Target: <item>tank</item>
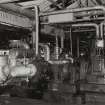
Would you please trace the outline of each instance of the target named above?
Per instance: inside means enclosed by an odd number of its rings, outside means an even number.
[[[24,66],[26,65],[15,66],[11,68],[9,69],[11,69],[11,73],[10,73],[12,77],[31,77],[35,75],[37,71],[37,70],[36,66],[32,64],[27,64],[29,65]]]

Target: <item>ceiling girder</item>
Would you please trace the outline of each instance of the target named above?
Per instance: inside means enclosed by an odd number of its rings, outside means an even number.
[[[0,4],[0,8],[5,10],[10,11],[15,13],[20,14],[24,16],[26,16],[30,18],[34,18],[34,14],[31,10],[19,8],[21,7],[12,3],[7,3],[9,4]]]
[[[53,6],[60,8],[58,9],[62,9],[64,7],[60,5],[55,1],[53,0],[46,0],[52,3],[52,5],[55,5]]]
[[[96,0],[96,2],[100,5],[102,5],[103,4],[101,0]]]

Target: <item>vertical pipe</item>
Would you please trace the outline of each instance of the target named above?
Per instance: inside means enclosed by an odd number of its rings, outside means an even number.
[[[103,38],[104,32],[104,25],[105,23],[103,21],[100,25],[100,28],[101,38]]]
[[[80,54],[79,51],[79,36],[77,36],[77,56],[78,58]]]
[[[58,36],[56,34],[56,59],[60,58],[59,57],[59,51],[58,40]]]
[[[37,57],[38,53],[38,49],[39,39],[39,10],[38,6],[34,6],[35,12],[35,21],[36,23],[35,27],[36,25],[35,29],[36,33],[35,40],[35,53]]]
[[[64,36],[61,36],[61,47],[63,50],[64,46]]]
[[[70,51],[72,56],[72,37],[71,32],[72,34],[71,28],[70,26]]]
[[[32,31],[32,46],[34,50],[35,48],[36,36],[36,34],[35,29],[34,29]],[[33,28],[36,26],[34,25],[33,23]]]

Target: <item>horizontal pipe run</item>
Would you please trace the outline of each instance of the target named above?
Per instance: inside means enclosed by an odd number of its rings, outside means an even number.
[[[96,7],[91,7],[83,8],[79,8],[67,10],[63,10],[51,12],[40,13],[39,17],[40,16],[45,16],[58,14],[71,13],[79,12],[88,11],[97,10],[101,10],[105,12],[105,7],[103,6],[94,6]]]
[[[79,17],[86,16],[90,16],[101,15],[105,15],[105,13],[103,11],[99,11],[99,12],[96,13],[96,12],[91,13],[90,11],[90,13],[86,12],[82,14],[78,13],[74,14],[74,17]]]
[[[93,32],[97,30],[94,29],[91,29],[87,30],[77,30],[71,31],[75,33],[80,32]],[[70,33],[70,31],[65,31],[66,33]]]
[[[101,21],[105,19],[104,17],[99,17],[99,18],[88,20],[90,19],[78,19],[74,21],[73,19],[72,23],[81,22],[88,22],[95,21],[96,20]],[[39,24],[44,25],[49,25],[49,23],[47,22],[42,22]],[[59,23],[62,24],[68,23],[66,22],[64,23]],[[70,23],[70,22],[69,21],[69,23]]]

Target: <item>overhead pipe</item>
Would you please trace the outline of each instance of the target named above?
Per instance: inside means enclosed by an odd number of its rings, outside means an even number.
[[[75,33],[80,32],[94,32],[96,30],[94,29],[89,30],[91,29],[87,30],[77,30],[71,31]]]
[[[70,13],[74,13],[86,11],[99,10],[101,10],[105,12],[105,7],[103,6],[96,6],[94,7],[89,7],[83,8],[79,8],[67,10],[63,10],[51,12],[40,13],[39,17],[40,16],[46,16],[50,15],[61,14]]]
[[[37,37],[36,42],[36,49],[37,47],[36,52],[36,56],[38,53],[38,44],[39,30],[39,16],[53,15],[63,13],[69,13],[72,12],[70,13],[75,12],[80,12],[85,11],[98,10],[103,10],[105,13],[105,7],[103,6],[89,7],[85,8],[81,8],[69,10],[58,11],[46,13],[40,13],[39,15],[38,7],[36,6],[34,6],[35,10],[35,15],[36,19],[35,17],[37,23],[36,24],[36,39]],[[96,36],[99,37],[99,26],[96,24],[90,23],[92,24],[79,24],[73,25],[71,26],[76,26],[76,27],[80,26],[84,27],[85,26],[92,26],[96,28]]]
[[[72,27],[95,27],[96,29],[96,34],[97,38],[99,38],[99,34],[100,34],[99,30],[99,26],[97,24],[91,23],[87,23],[83,24],[73,24]]]
[[[24,9],[24,8],[23,6],[23,10],[20,6],[10,3],[6,4],[0,4],[0,8],[3,9],[7,10],[8,11],[13,11],[14,13],[18,13],[22,15],[26,16],[30,18],[34,18],[34,11],[28,10],[29,9]],[[72,12],[70,13],[79,12],[85,11],[98,10],[103,10],[105,13],[105,7],[103,6],[98,6],[94,7],[90,7],[84,8],[79,8],[67,10],[63,10],[51,12],[40,13],[39,16],[44,16],[51,15],[60,14],[68,13]]]

